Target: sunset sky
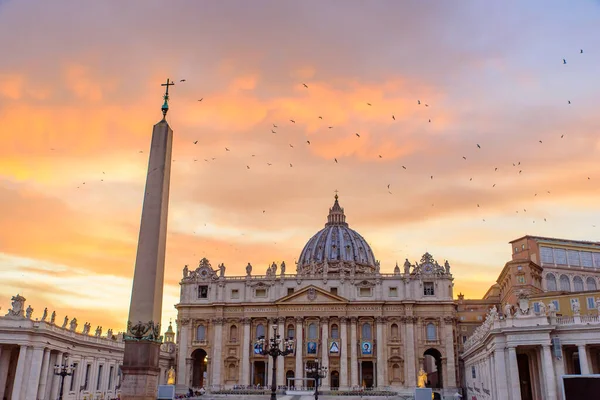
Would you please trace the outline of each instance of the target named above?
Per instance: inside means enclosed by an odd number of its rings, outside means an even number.
[[[290,272],[306,241],[323,226],[337,188],[349,224],[369,241],[383,272],[392,272],[396,262],[417,261],[427,250],[441,263],[448,258],[455,278],[455,292],[476,299],[484,294],[510,257],[509,241],[527,234],[600,241],[600,1],[314,1],[107,1],[101,2],[0,0],[0,275],[0,315],[10,307],[10,297],[20,292],[39,318],[45,306],[58,312],[57,321],[67,316],[117,331],[126,326],[152,126],[160,120],[164,80],[174,78],[168,117],[174,136],[164,300],[163,325],[175,319],[182,269],[186,263],[193,269],[202,257],[226,265],[228,275],[242,274],[248,261],[260,275],[271,262],[285,261]]]

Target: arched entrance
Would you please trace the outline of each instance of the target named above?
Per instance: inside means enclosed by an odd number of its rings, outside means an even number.
[[[443,388],[442,363],[442,355],[437,349],[431,348],[424,352],[423,364],[423,368],[427,375],[427,383],[426,387],[435,388]]]
[[[201,349],[198,349],[193,352],[191,356],[193,360],[192,385],[192,387],[199,388],[204,387],[206,382],[207,360],[207,354],[205,350]]]
[[[338,389],[339,387],[339,372],[337,371],[332,371],[330,375],[330,387],[333,389]]]
[[[362,361],[360,364],[361,386],[366,388],[370,388],[374,387],[374,366],[372,361]]]

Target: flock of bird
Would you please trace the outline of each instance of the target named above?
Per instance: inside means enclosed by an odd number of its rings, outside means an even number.
[[[294,125],[298,122],[292,115],[288,121],[282,122],[281,121],[269,122],[268,130],[271,134],[276,135],[285,132],[286,124]],[[426,124],[431,124],[434,120],[429,103],[425,102],[420,99],[415,99],[414,103],[416,107],[423,107],[429,115],[425,116]],[[515,175],[521,175],[524,171],[521,161],[514,161],[512,165]],[[336,128],[332,125],[326,124],[323,115],[315,115],[316,118],[324,122],[323,129],[331,130]],[[229,146],[224,148],[223,152],[228,153],[232,151],[245,151],[241,145],[240,148]],[[485,146],[480,143],[472,143],[474,151],[481,151]],[[203,159],[203,161],[209,163],[221,158],[214,155]],[[333,157],[331,161],[334,165],[342,162],[341,158],[337,157]],[[545,190],[545,193],[532,193],[533,197],[537,197],[538,194],[551,195],[551,190]],[[527,214],[527,208],[515,210],[516,214]],[[360,132],[353,132],[352,134],[356,140],[361,140],[361,136]],[[386,185],[387,193],[392,194],[392,182]],[[469,162],[469,153],[460,155],[465,162]],[[308,83],[299,83],[306,91],[311,89]],[[413,168],[407,164],[401,165],[402,170],[407,171]],[[482,209],[484,204],[475,202],[473,206],[477,209]],[[263,160],[264,164],[269,167],[273,166],[273,162],[267,160]],[[249,160],[258,159],[256,154],[248,154]],[[245,163],[245,169],[250,170],[253,168],[251,163]],[[310,140],[305,140],[305,145],[310,147],[313,143]],[[498,172],[503,166],[495,166],[493,172]],[[288,143],[289,147],[293,149],[299,144]],[[370,101],[365,101],[366,106],[370,107],[374,107]],[[191,142],[194,146],[199,144],[200,140],[194,140]],[[390,117],[392,121],[396,121],[396,116],[392,113]],[[567,58],[562,58],[562,64],[567,65]],[[205,98],[203,97],[196,101],[200,103],[205,102]],[[377,154],[377,158],[381,159],[384,158],[384,154]],[[434,175],[428,174],[429,180],[434,180]],[[490,188],[496,188],[497,183],[491,183]],[[567,106],[572,104],[570,99],[566,99]],[[558,139],[564,139],[566,134],[561,134]],[[294,163],[288,162],[290,168],[294,168]],[[473,182],[473,176],[468,176],[469,182]],[[185,83],[187,79],[181,79],[178,83]],[[197,158],[193,158],[193,162],[197,162],[202,159]],[[544,140],[538,139],[539,144],[543,144]],[[547,222],[548,218],[544,217],[542,221]],[[583,48],[578,54],[584,54]],[[262,210],[263,215],[267,210]],[[510,163],[506,166],[510,169]],[[434,202],[430,206],[435,207]],[[486,222],[485,217],[481,221]],[[536,223],[535,218],[531,222]],[[144,151],[139,151],[139,153],[144,153]],[[173,162],[177,161],[173,158]]]

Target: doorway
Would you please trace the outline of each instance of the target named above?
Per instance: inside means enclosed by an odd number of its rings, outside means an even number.
[[[196,388],[200,388],[205,386],[205,381],[207,374],[207,354],[205,350],[201,349],[196,349],[192,354],[193,363],[192,378],[192,382],[191,386]]]
[[[373,388],[374,384],[374,379],[373,370],[374,370],[372,361],[362,361],[361,364],[361,382],[363,387],[368,388]]]
[[[442,365],[442,357],[440,352],[437,349],[431,348],[424,351],[423,364],[423,368],[427,375],[427,382],[426,387],[433,388],[443,388]]]
[[[330,385],[331,389],[338,389],[339,387],[339,372],[337,371],[332,371],[330,377]]]
[[[253,385],[256,386],[264,387],[266,383],[266,366],[264,361],[255,361],[254,364],[254,368]]]
[[[529,364],[529,358],[528,354],[517,354],[518,373],[521,395],[521,400],[533,400],[532,391],[532,386],[530,369]]]

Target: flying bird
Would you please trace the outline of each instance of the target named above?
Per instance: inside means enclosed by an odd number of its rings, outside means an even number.
[[[303,83],[303,86],[306,88],[308,88],[307,84]]]
[[[392,119],[395,120],[395,116],[393,115],[392,114]]]
[[[290,163],[290,167],[293,167],[292,163]]]
[[[580,54],[583,54],[584,51],[582,50],[584,49],[580,49]]]
[[[539,143],[542,143],[542,140],[539,140]]]
[[[567,64],[566,59],[563,58],[563,64]]]
[[[564,134],[562,134],[561,137],[562,139],[564,136]]]
[[[181,79],[180,82],[184,82],[187,80],[185,79]]]
[[[465,156],[461,157],[465,160],[467,159]]]
[[[379,158],[382,158],[382,155],[379,155]]]
[[[295,147],[291,144],[288,145],[292,148]]]
[[[275,128],[279,127],[275,124],[273,124],[273,127]]]
[[[370,103],[365,103],[369,106],[372,106],[372,104]]]
[[[418,101],[418,105],[422,104],[421,103],[420,100],[416,100]]]
[[[203,98],[202,98],[198,100],[198,102],[202,102],[203,100]]]
[[[338,162],[337,158],[334,158],[335,163],[339,163]]]
[[[267,163],[268,167],[269,166],[273,165],[271,163]]]
[[[247,165],[247,169],[250,169],[249,165],[248,167]]]
[[[568,100],[568,104],[571,104],[571,102],[572,101]]]
[[[390,184],[388,184],[387,186],[388,190],[390,188]]]
[[[323,117],[321,116],[317,117],[320,119],[323,119]]]
[[[481,147],[478,143],[477,146],[480,150],[481,148]]]
[[[198,140],[197,140],[192,143],[196,144],[198,143]]]
[[[402,168],[406,170],[407,169],[403,164]]]
[[[495,170],[496,171],[499,169],[496,167]]]
[[[430,118],[428,122],[431,123],[431,119]]]
[[[272,133],[276,133],[276,131],[272,130],[271,129]]]
[[[290,122],[295,123],[296,123],[296,121],[291,119],[290,118]]]
[[[360,137],[359,133],[356,133],[355,135],[360,138]]]
[[[307,140],[307,144],[311,145],[309,144],[311,144],[310,141]]]
[[[226,151],[230,151],[226,146],[225,149]]]
[[[431,176],[431,179],[433,179],[433,176]]]

